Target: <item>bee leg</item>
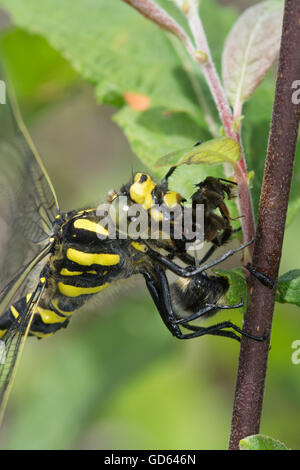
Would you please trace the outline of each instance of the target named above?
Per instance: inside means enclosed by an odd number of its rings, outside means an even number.
[[[275,284],[275,283],[274,279],[261,272],[249,263],[246,265],[246,269],[258,280],[264,285],[269,288],[272,289],[274,288]]]
[[[172,272],[177,275],[181,277],[187,278],[192,277],[205,271],[224,261],[231,256],[247,247],[248,246],[253,243],[254,240],[251,240],[245,244],[235,249],[229,250],[218,258],[210,262],[195,269],[195,268],[190,266],[185,268],[178,265],[164,256],[157,252],[151,248],[149,246],[145,240],[141,240],[147,247],[147,253],[151,259],[161,264],[167,268]]]
[[[213,310],[218,311],[218,310],[227,309],[232,309],[239,308],[243,307],[244,304],[241,298],[241,302],[238,304],[229,305],[213,304],[207,304],[204,308],[193,314],[188,317],[176,320],[177,325],[178,324],[184,324],[199,318],[205,314]]]
[[[243,307],[244,303],[242,298],[241,297],[241,302],[237,304],[230,305],[214,304],[207,304],[207,306],[212,306],[210,307],[215,308],[219,310],[226,309],[232,309],[239,308]]]

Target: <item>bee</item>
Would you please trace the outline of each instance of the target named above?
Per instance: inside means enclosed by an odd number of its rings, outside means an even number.
[[[191,328],[190,322],[194,320],[208,318],[214,315],[220,310],[239,308],[243,306],[243,299],[239,304],[231,305],[218,304],[219,300],[225,296],[229,288],[229,280],[224,276],[219,276],[209,275],[204,272],[189,278],[180,278],[170,286],[170,290],[174,312],[178,316],[177,325],[188,323]],[[215,330],[213,329],[211,333],[220,336],[230,337],[239,341],[240,339],[233,331]],[[223,322],[224,329],[226,324],[230,327],[232,322]],[[187,312],[188,316],[182,318],[182,311]],[[241,329],[240,333],[244,334]],[[252,337],[257,340],[257,337]]]
[[[90,299],[116,281],[138,274],[142,275],[156,307],[165,325],[174,336],[180,339],[196,338],[205,334],[213,334],[239,339],[230,329],[258,340],[230,322],[223,322],[206,328],[191,324],[174,311],[171,298],[177,294],[171,288],[165,271],[170,271],[183,278],[193,280],[188,290],[200,283],[202,290],[215,292],[208,300],[214,304],[218,301],[221,282],[225,293],[226,287],[223,280],[219,281],[218,292],[211,287],[217,284],[215,278],[207,275],[207,270],[237,252],[245,248],[249,243],[226,253],[218,259],[197,267],[185,255],[183,248],[175,243],[171,235],[164,244],[171,257],[166,256],[158,251],[156,241],[127,237],[114,237],[106,225],[107,217],[99,213],[97,208],[89,208],[61,213],[52,183],[26,129],[14,100],[0,107],[0,114],[4,114],[4,124],[0,133],[1,183],[0,221],[1,225],[1,283],[4,287],[0,293],[0,403],[3,412],[25,341],[28,336],[34,336],[38,339],[50,336],[61,329],[67,327],[74,312],[81,308]],[[178,193],[169,191],[167,183],[168,176],[157,186],[148,175],[139,174],[127,188],[132,199],[139,199],[149,212],[155,200],[163,201],[167,208],[175,204],[183,205],[183,199]],[[213,313],[220,305],[209,305],[203,294],[196,309],[197,301],[193,302],[193,318],[200,317],[204,309]],[[172,261],[174,256],[187,262],[183,268]],[[210,279],[205,287],[203,282]],[[186,299],[192,295],[186,294]]]
[[[195,186],[199,188],[191,197],[194,211],[198,204],[203,204],[204,208],[204,228],[205,232],[204,237],[207,242],[211,242],[212,245],[208,251],[201,260],[200,263],[204,263],[214,252],[217,248],[222,246],[230,240],[232,234],[240,230],[240,228],[233,230],[231,223],[231,219],[228,208],[225,202],[225,195],[227,195],[228,201],[236,197],[235,187],[237,186],[236,182],[221,178],[209,177]],[[214,213],[218,209],[220,214]]]

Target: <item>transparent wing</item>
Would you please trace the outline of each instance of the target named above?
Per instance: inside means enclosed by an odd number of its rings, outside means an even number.
[[[38,264],[49,252],[51,248],[51,244],[50,243],[42,250],[28,263],[20,269],[20,270],[0,292],[0,310],[2,313],[5,312],[10,305],[23,296],[24,292],[28,293],[31,291],[24,286],[28,284],[27,280],[32,271]]]
[[[0,341],[0,423],[1,423],[11,389],[27,336],[29,332],[31,323],[35,313],[36,307],[42,295],[45,285],[44,283],[39,282],[32,296],[30,301],[27,305],[26,311],[18,318],[6,332]]]
[[[6,93],[6,104],[0,104],[0,322],[5,323],[5,313],[9,306],[30,292],[34,293],[24,312],[8,327],[0,341],[0,393],[1,413],[3,413],[19,359],[26,339],[35,310],[44,289],[40,282],[41,261],[49,252],[51,245],[49,238],[53,229],[53,223],[59,210],[56,196],[48,176],[23,123],[13,96]],[[1,67],[0,78],[6,82]]]
[[[6,93],[6,104],[0,104],[0,290],[15,277],[18,272],[40,253],[48,242],[49,235],[52,229],[54,219],[59,209],[56,196],[48,176],[24,125],[12,93]],[[6,83],[3,73],[0,67],[0,77]],[[0,308],[0,315],[5,311]],[[26,282],[22,287],[26,288]]]

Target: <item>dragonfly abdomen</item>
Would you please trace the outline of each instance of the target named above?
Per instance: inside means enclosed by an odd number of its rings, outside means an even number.
[[[58,315],[55,311],[50,308],[46,308],[38,305],[30,326],[29,335],[33,335],[39,338],[49,336],[54,333],[59,329],[68,325],[69,319],[64,315]],[[0,338],[4,336],[7,330],[11,328],[18,328],[18,326],[26,312],[31,299],[31,292],[10,306],[0,318]],[[25,333],[27,325],[25,323],[23,327]]]

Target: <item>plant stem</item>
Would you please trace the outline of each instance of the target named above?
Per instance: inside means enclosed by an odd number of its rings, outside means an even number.
[[[285,224],[295,153],[300,113],[300,104],[293,104],[292,97],[293,90],[292,85],[295,80],[299,80],[300,74],[300,0],[286,0],[285,5],[282,36],[274,105],[261,195],[257,230],[254,250],[253,265],[261,271],[277,281]],[[238,449],[240,440],[245,437],[259,432],[271,331],[276,290],[266,287],[252,277],[251,284],[251,302],[244,319],[244,328],[247,332],[258,335],[266,335],[267,339],[261,343],[242,337],[232,422],[232,426],[229,449]]]
[[[201,19],[198,12],[198,4],[193,0],[189,2],[185,13],[197,48],[206,54],[207,58],[206,62],[201,63],[204,75],[209,86],[217,107],[226,134],[235,139],[242,147],[241,158],[235,171],[235,178],[238,184],[239,204],[239,211],[243,216],[241,220],[244,242],[248,242],[255,237],[255,228],[254,215],[251,196],[248,185],[247,178],[247,171],[244,151],[240,134],[234,131],[234,119],[226,96],[213,62],[209,46],[206,37]],[[252,253],[253,249],[251,245],[248,250]]]
[[[198,102],[204,114],[204,117],[211,135],[215,138],[219,137],[219,128],[215,120],[210,111],[209,106],[207,102],[198,80],[193,71],[189,58],[185,55],[184,51],[178,43],[177,39],[170,35],[171,42],[175,51],[177,54],[188,77],[192,86],[196,96],[197,96]]]
[[[122,0],[131,6],[148,19],[155,23],[163,29],[167,31],[172,33],[183,41],[190,55],[196,60],[195,49],[190,39],[185,32],[177,22],[163,9],[151,0]]]
[[[240,133],[234,131],[234,119],[226,96],[213,62],[201,19],[198,12],[198,2],[195,0],[187,0],[183,3],[179,0],[175,0],[175,2],[182,12],[186,15],[196,46],[198,50],[196,50],[189,38],[179,24],[164,10],[157,5],[151,0],[123,0],[147,18],[168,32],[172,33],[183,41],[189,54],[194,60],[202,65],[202,69],[208,85],[215,102],[226,134],[234,139],[240,144],[242,149],[240,161],[234,173],[238,187],[239,200],[237,200],[240,214],[243,216],[241,220],[243,232],[244,241],[247,242],[253,239],[255,235],[255,226],[252,202],[247,180],[247,170],[245,156]],[[248,248],[251,255],[253,249],[252,246]]]
[[[234,131],[234,119],[226,96],[213,62],[208,44],[202,23],[198,13],[198,1],[191,0],[186,3],[186,8],[181,8],[181,3],[176,0],[177,5],[186,16],[197,48],[197,52],[189,38],[179,24],[164,10],[150,0],[122,0],[134,8],[147,18],[158,25],[163,29],[174,34],[183,41],[189,53],[194,60],[201,64],[203,72],[217,107],[226,135],[233,137],[242,147],[241,158],[235,171],[235,176],[238,186],[239,201],[238,202],[240,212],[243,216],[241,220],[244,240],[246,243],[255,237],[255,226],[251,195],[248,187],[246,163],[240,134]],[[252,246],[248,248],[252,254]]]
[[[198,50],[204,53],[207,57],[206,61],[202,63],[202,70],[210,89],[220,115],[220,117],[224,127],[225,133],[236,140],[236,135],[233,130],[233,116],[226,96],[213,62],[210,50],[203,27],[202,22],[198,13],[198,6],[196,1],[191,1],[186,12],[186,16]]]

